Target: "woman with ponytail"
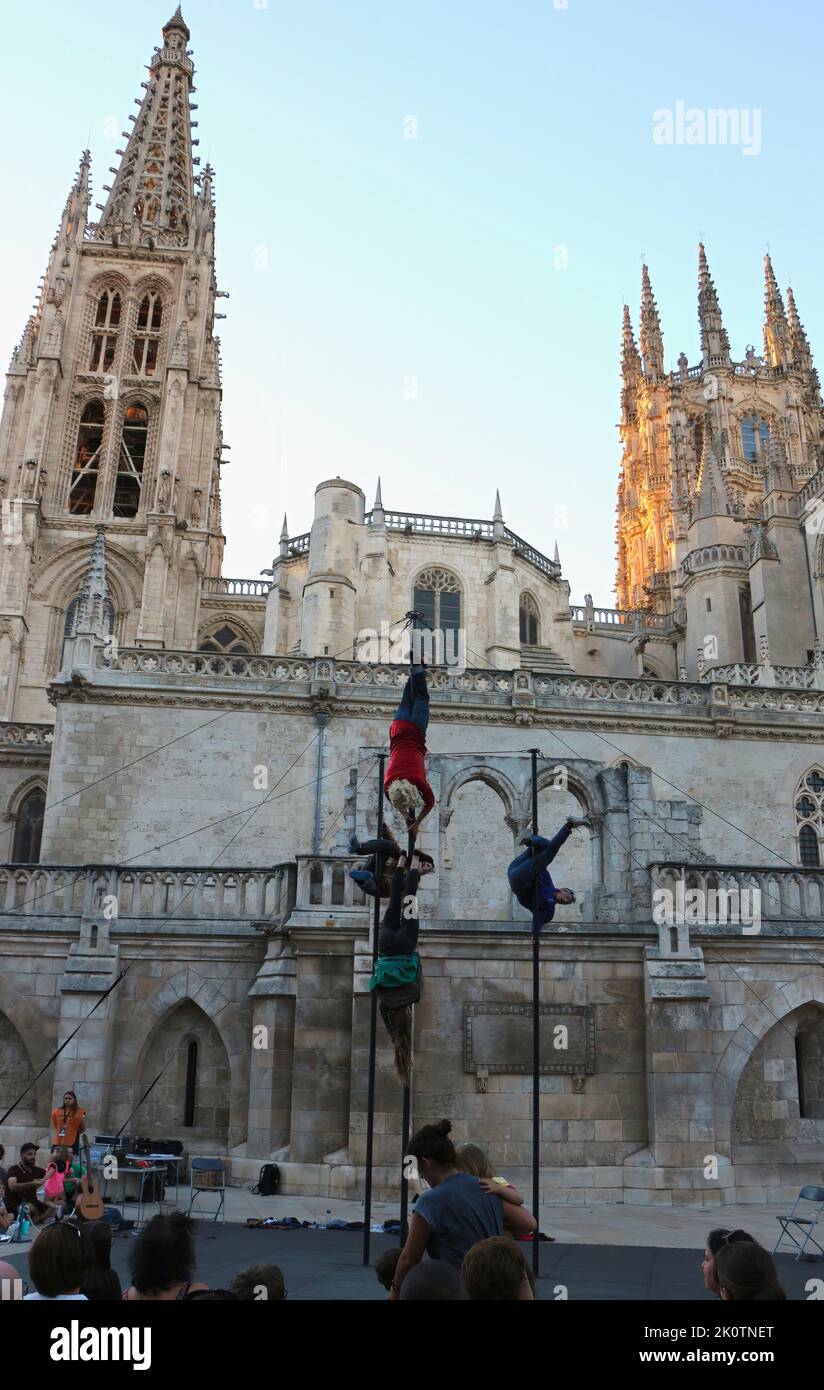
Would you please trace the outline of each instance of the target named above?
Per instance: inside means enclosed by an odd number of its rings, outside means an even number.
[[[479,1241],[502,1234],[505,1228],[515,1236],[528,1235],[536,1230],[537,1222],[524,1207],[502,1202],[500,1196],[484,1190],[476,1178],[458,1170],[455,1149],[449,1137],[452,1125],[445,1119],[436,1124],[423,1126],[411,1139],[407,1156],[416,1159],[418,1173],[429,1187],[416,1200],[407,1240],[397,1265],[390,1293],[390,1300],[398,1300],[405,1276],[428,1254],[430,1258],[440,1260],[460,1271],[465,1254]]]

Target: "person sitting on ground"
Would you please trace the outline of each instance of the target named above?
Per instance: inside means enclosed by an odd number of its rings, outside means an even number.
[[[5,1233],[14,1220],[13,1216],[8,1210],[6,1206],[5,1199],[6,1185],[4,1180],[0,1180],[0,1233]]]
[[[726,1301],[785,1301],[786,1295],[779,1282],[776,1268],[771,1256],[763,1247],[753,1240],[741,1240],[733,1242],[727,1240],[722,1245],[715,1259],[715,1267],[721,1300]]]
[[[258,1264],[236,1274],[230,1282],[229,1290],[239,1301],[283,1301],[286,1297],[286,1289],[283,1273],[276,1264]]]
[[[568,905],[575,902],[575,894],[570,888],[556,888],[547,868],[575,828],[590,827],[589,819],[569,817],[558,833],[550,841],[539,835],[526,836],[521,842],[527,849],[508,866],[508,880],[513,893],[521,905],[531,913],[535,910],[535,887],[537,882],[537,921],[540,928],[554,918],[556,904]]]
[[[55,1202],[56,1215],[60,1216],[69,1214],[73,1208],[74,1200],[84,1169],[78,1156],[74,1155],[67,1145],[53,1145],[44,1183],[48,1197]],[[51,1193],[48,1185],[50,1178],[62,1178],[62,1188],[58,1191],[56,1196]]]
[[[5,1147],[0,1143],[0,1182],[5,1184],[7,1176],[6,1170],[4,1166],[5,1154]]]
[[[709,1232],[701,1267],[705,1288],[720,1298],[720,1291],[717,1280],[715,1266],[716,1256],[724,1243],[735,1243],[740,1240],[752,1241],[753,1237],[748,1233],[740,1229],[732,1230],[725,1228],[715,1228]]]
[[[45,1171],[36,1165],[38,1146],[32,1142],[26,1142],[20,1147],[18,1164],[9,1168],[7,1178],[6,1205],[10,1213],[16,1217],[22,1201],[27,1205],[32,1222],[37,1224],[54,1215],[55,1207],[53,1201],[38,1199],[37,1194],[45,1177]]]
[[[423,821],[435,805],[435,798],[426,776],[426,735],[429,719],[429,697],[425,664],[412,661],[410,656],[410,669],[401,700],[390,728],[390,754],[384,781],[384,792],[390,803],[406,822],[411,840],[415,838]],[[413,627],[413,652],[414,656],[415,631]],[[416,620],[420,615],[408,615]]]
[[[482,1187],[487,1192],[499,1195],[503,1200],[520,1206],[524,1204],[524,1196],[517,1187],[505,1178],[496,1175],[485,1152],[473,1143],[463,1143],[456,1148],[456,1165],[459,1171],[478,1178]]]
[[[26,1294],[23,1301],[88,1301],[81,1289],[91,1265],[92,1256],[90,1247],[78,1227],[72,1222],[54,1222],[40,1230],[29,1253],[29,1274],[37,1292]]]
[[[472,1246],[465,1256],[462,1265],[462,1276],[470,1301],[533,1301],[534,1297],[527,1264],[522,1251],[516,1243],[505,1236],[486,1238]]]
[[[436,1259],[429,1259],[411,1269],[405,1278],[400,1293],[400,1301],[467,1301],[467,1294],[458,1271],[444,1261]]]
[[[376,991],[381,1014],[394,1048],[396,1074],[403,1085],[409,1084],[412,1036],[412,1005],[420,1000],[422,989],[422,972],[417,947],[419,928],[417,890],[422,868],[422,857],[417,851],[412,854],[407,873],[407,856],[401,852],[391,882],[389,902],[384,915],[379,936],[379,955],[368,988]]]
[[[477,1179],[459,1171],[456,1165],[456,1153],[449,1136],[452,1124],[445,1119],[434,1125],[425,1125],[410,1140],[407,1153],[416,1159],[420,1175],[430,1187],[417,1198],[410,1223],[409,1234],[398,1263],[390,1295],[390,1299],[397,1299],[409,1271],[420,1263],[425,1252],[433,1259],[442,1259],[459,1272],[466,1252],[480,1240],[503,1233],[504,1227],[517,1236],[530,1234],[538,1228],[535,1219],[524,1208],[508,1202],[504,1204],[498,1194],[485,1191]]]
[[[89,1301],[119,1301],[123,1296],[119,1277],[111,1265],[112,1230],[110,1223],[105,1220],[90,1222],[83,1222],[79,1228],[88,1244],[93,1260],[80,1290]]]
[[[394,1281],[397,1264],[401,1254],[401,1247],[390,1247],[381,1254],[374,1266],[378,1282],[389,1292]]]
[[[183,1301],[190,1292],[206,1290],[208,1286],[203,1283],[193,1283],[195,1264],[194,1237],[194,1221],[182,1212],[173,1212],[168,1215],[159,1214],[152,1218],[137,1238],[131,1256],[132,1283],[123,1296],[124,1301]]]

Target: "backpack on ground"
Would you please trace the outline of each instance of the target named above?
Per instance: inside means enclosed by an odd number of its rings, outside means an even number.
[[[279,1189],[280,1181],[280,1169],[276,1163],[267,1163],[261,1167],[257,1184],[252,1189],[253,1195],[270,1196],[276,1195]]]

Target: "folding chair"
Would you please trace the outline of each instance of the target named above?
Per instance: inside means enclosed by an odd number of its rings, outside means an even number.
[[[190,1200],[187,1214],[191,1215],[194,1208],[198,1214],[211,1215],[216,1222],[219,1215],[225,1223],[225,1166],[222,1158],[192,1157],[190,1161]],[[195,1204],[201,1196],[218,1192],[220,1201],[217,1208],[213,1213],[203,1212]]]
[[[824,1250],[815,1237],[814,1232],[824,1212],[824,1187],[810,1186],[801,1189],[790,1212],[786,1217],[778,1216],[781,1232],[772,1253],[777,1251],[785,1235],[789,1237],[797,1249],[796,1262],[802,1258],[815,1259],[815,1255],[805,1253],[810,1240],[820,1254],[824,1257]],[[805,1217],[796,1215],[800,1202],[809,1202],[815,1204],[815,1210],[811,1216]],[[803,1242],[799,1242],[799,1237],[806,1228]],[[790,1226],[797,1227],[798,1231],[790,1230]]]

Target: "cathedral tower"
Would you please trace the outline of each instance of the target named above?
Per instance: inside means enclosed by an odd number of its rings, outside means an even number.
[[[623,447],[617,511],[618,565],[616,587],[619,608],[674,614],[681,632],[678,662],[692,676],[706,665],[756,661],[767,652],[773,664],[805,665],[816,641],[804,536],[804,486],[824,465],[824,417],[818,376],[792,291],[784,302],[769,254],[765,258],[763,356],[749,345],[741,361],[735,361],[703,244],[698,247],[698,310],[701,356],[693,366],[682,351],[675,370],[664,371],[663,335],[646,265],[642,271],[639,353],[628,309],[624,307],[620,430]]]
[[[45,688],[60,668],[62,645],[74,624],[81,584],[99,528],[105,528],[111,625],[121,644],[195,647],[202,577],[219,575],[223,545],[220,523],[219,466],[221,450],[219,340],[214,336],[215,300],[213,169],[199,169],[189,30],[179,9],[164,27],[113,172],[97,223],[90,220],[90,154],[84,152],[61,217],[37,305],[11,360],[0,427],[0,488],[4,501],[4,543],[0,550],[0,718],[48,719]]]

